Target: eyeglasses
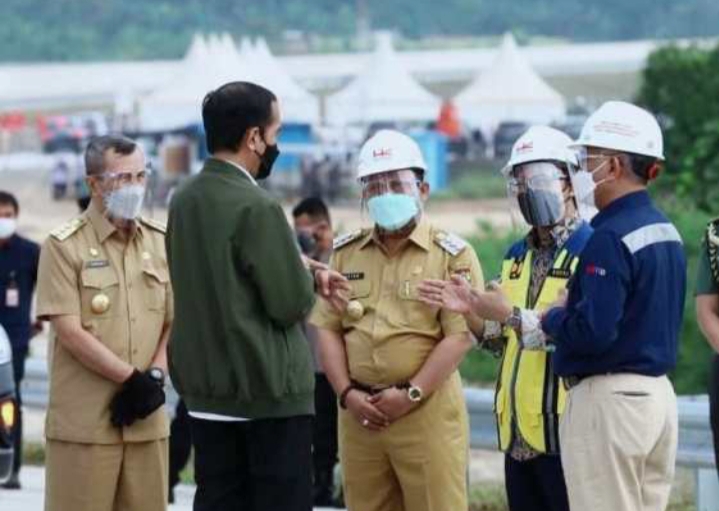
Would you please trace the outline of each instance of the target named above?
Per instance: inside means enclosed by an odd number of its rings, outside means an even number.
[[[410,194],[416,192],[421,185],[421,181],[417,180],[386,180],[370,180],[363,184],[363,195],[366,197],[371,197],[389,193],[406,194]]]
[[[144,184],[152,173],[151,169],[147,168],[136,172],[107,172],[98,177],[104,180],[113,181],[114,183],[126,185],[136,184]]]

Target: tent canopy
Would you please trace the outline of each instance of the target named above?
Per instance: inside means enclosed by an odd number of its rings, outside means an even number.
[[[319,119],[319,107],[316,98],[296,84],[285,72],[269,51],[264,41],[250,51],[247,44],[243,42],[243,53],[238,51],[231,36],[227,33],[220,35],[211,34],[206,40],[200,35],[195,36],[176,76],[171,80],[156,89],[140,101],[140,122],[143,129],[151,130],[174,129],[201,122],[201,104],[207,93],[230,81],[251,81],[265,86],[274,92],[279,98],[285,122],[313,123]]]
[[[377,45],[368,65],[361,73],[344,88],[330,97],[327,102],[327,118],[330,123],[339,125],[352,124],[368,124],[374,122],[412,121],[430,121],[436,119],[442,102],[418,83],[405,68],[397,57],[392,45],[391,33],[378,33],[377,38]]]
[[[506,33],[498,53],[489,69],[482,73],[468,86],[456,96],[455,100],[460,116],[468,125],[486,130],[492,130],[502,121],[521,121],[530,123],[543,124],[563,118],[565,113],[565,103],[563,97],[542,79],[531,66],[519,49],[513,35]]]

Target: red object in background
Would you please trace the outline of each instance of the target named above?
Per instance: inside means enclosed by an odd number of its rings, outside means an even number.
[[[21,130],[26,127],[27,120],[24,114],[17,112],[12,112],[4,114],[0,114],[0,129],[11,131],[17,131]]]
[[[442,105],[437,123],[436,130],[446,135],[451,138],[458,138],[461,134],[461,126],[457,109],[451,101],[447,100]]]

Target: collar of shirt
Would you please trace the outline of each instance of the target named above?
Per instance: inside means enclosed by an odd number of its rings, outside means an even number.
[[[97,235],[99,242],[103,243],[115,233],[118,229],[107,217],[100,209],[96,202],[92,201],[86,211],[86,215]],[[142,225],[138,218],[135,222],[136,227],[135,231],[136,235],[142,235]]]
[[[597,228],[609,220],[616,215],[628,209],[634,209],[639,207],[651,205],[651,198],[645,189],[640,191],[631,193],[615,200],[597,214],[593,219],[591,223],[592,227]]]
[[[417,225],[408,238],[409,241],[428,252],[431,244],[431,234],[430,223],[422,216]],[[373,229],[370,235],[367,236],[365,240],[362,241],[360,248],[363,249],[372,242],[378,245],[381,245],[376,229]]]
[[[246,176],[255,186],[259,186],[256,180],[246,169],[240,165],[232,161],[224,159],[218,158],[214,158],[223,162],[233,166]]]
[[[566,218],[561,222],[554,226],[550,232],[552,242],[550,246],[544,246],[540,243],[536,228],[531,230],[526,239],[529,247],[534,250],[539,250],[549,248],[554,248],[562,246],[569,238],[573,234],[582,222],[575,218]]]

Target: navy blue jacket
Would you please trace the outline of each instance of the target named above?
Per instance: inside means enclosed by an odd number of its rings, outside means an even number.
[[[682,320],[686,288],[686,261],[680,236],[676,229],[654,205],[645,191],[630,194],[615,201],[599,213],[592,222],[594,232],[581,255],[578,269],[570,285],[567,307],[551,309],[544,317],[543,330],[557,343],[554,361],[556,373],[561,376],[627,372],[653,376],[664,375],[676,365],[679,332]]]
[[[27,348],[31,332],[31,315],[32,297],[36,283],[40,249],[38,244],[17,235],[13,235],[8,242],[0,246],[0,324],[7,332],[14,350],[23,350]],[[19,307],[7,307],[7,288],[12,279],[19,287]]]

